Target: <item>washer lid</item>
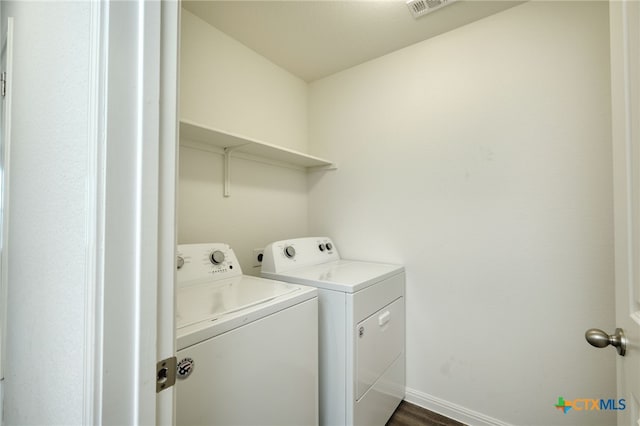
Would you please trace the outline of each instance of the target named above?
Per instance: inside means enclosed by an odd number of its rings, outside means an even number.
[[[178,329],[204,321],[213,321],[232,313],[265,303],[278,297],[300,290],[300,286],[293,285],[288,283],[244,275],[224,280],[195,280],[177,289],[177,313],[176,320]]]
[[[177,345],[179,350],[262,318],[317,296],[316,288],[245,275],[223,280],[194,280],[177,289]]]
[[[268,278],[276,279],[332,290],[353,293],[392,276],[404,271],[404,267],[400,265],[385,264],[359,261],[340,260],[314,266],[300,268],[282,273],[271,273],[263,272],[262,275]]]

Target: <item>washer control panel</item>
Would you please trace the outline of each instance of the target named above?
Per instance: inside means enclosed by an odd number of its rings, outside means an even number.
[[[238,261],[234,252],[229,245],[222,243],[205,243],[203,244],[186,244],[178,245],[176,264],[178,285],[185,282],[204,279],[215,280],[229,278],[242,275],[242,271]]]
[[[269,244],[264,250],[262,265],[262,272],[281,272],[305,266],[317,265],[341,259],[330,237],[310,237],[279,241]]]

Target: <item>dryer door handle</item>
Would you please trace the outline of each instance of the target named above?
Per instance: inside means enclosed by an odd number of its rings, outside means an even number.
[[[378,320],[379,326],[383,326],[390,321],[390,311],[388,310],[383,313],[379,315]]]

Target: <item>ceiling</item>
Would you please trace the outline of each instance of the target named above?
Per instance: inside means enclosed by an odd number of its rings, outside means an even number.
[[[213,1],[198,0],[182,2],[185,8],[218,29],[295,75],[308,82],[316,80],[496,13],[519,4],[524,1],[504,0],[492,1],[476,0],[458,1],[417,19],[412,17],[404,0],[368,1],[364,0],[338,1],[317,0],[287,1]]]

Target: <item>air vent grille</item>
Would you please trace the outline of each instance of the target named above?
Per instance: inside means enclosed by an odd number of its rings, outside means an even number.
[[[456,1],[457,0],[410,0],[406,3],[414,18],[417,18],[426,14],[432,12]]]

